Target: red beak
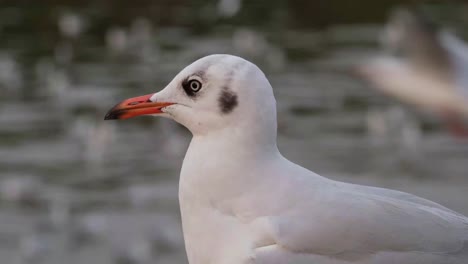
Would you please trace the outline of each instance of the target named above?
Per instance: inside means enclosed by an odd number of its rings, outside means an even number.
[[[152,94],[146,95],[127,99],[119,103],[109,110],[104,119],[106,120],[119,119],[125,119],[137,116],[162,113],[161,109],[167,106],[174,104],[169,102],[153,102],[149,99],[154,95]]]

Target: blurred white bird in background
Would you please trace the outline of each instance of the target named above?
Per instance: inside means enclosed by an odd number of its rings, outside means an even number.
[[[242,6],[242,0],[219,0],[217,5],[217,9],[220,16],[227,17],[232,17],[236,15],[240,10]]]
[[[188,258],[191,264],[376,264],[466,264],[468,260],[468,218],[441,205],[410,194],[392,190],[352,184],[330,180],[293,163],[282,156],[277,147],[277,115],[276,102],[271,85],[261,70],[255,65],[241,58],[229,55],[211,55],[203,58],[186,67],[160,92],[124,100],[109,111],[104,119],[123,119],[143,115],[158,115],[173,119],[189,129],[193,136],[182,166],[179,185],[179,197],[184,237]],[[162,150],[155,145],[155,150]]]
[[[373,85],[377,89],[406,103],[414,105],[437,114],[447,121],[449,128],[456,136],[468,136],[468,130],[463,123],[463,119],[468,117],[468,46],[459,38],[447,30],[438,30],[421,12],[405,9],[398,9],[391,16],[382,36],[383,45],[392,54],[384,54],[367,61],[358,67],[358,73]]]

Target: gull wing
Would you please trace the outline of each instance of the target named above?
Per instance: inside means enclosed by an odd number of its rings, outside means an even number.
[[[339,188],[329,189],[319,195],[315,194],[315,201],[310,203],[298,201],[294,207],[279,215],[270,217],[271,229],[276,245],[290,253],[327,257],[339,261],[349,261],[349,263],[423,263],[421,262],[385,262],[391,259],[410,260],[451,260],[447,263],[468,263],[468,219],[439,205],[435,205],[423,199],[419,200],[408,194],[404,200],[401,195],[382,195],[372,190],[365,192],[360,188],[350,185],[345,189],[341,184]],[[444,263],[446,262],[426,262],[430,263]],[[381,262],[374,262],[370,259],[374,259]]]

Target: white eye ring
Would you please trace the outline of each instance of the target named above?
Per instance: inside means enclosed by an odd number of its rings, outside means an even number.
[[[189,85],[190,89],[194,92],[198,92],[201,89],[202,85],[200,81],[196,80],[191,80],[189,81]]]

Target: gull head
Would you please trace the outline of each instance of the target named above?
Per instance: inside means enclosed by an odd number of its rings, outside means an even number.
[[[224,131],[235,134],[238,130],[253,131],[258,134],[273,130],[276,138],[276,103],[271,86],[264,74],[256,65],[242,58],[230,55],[210,55],[197,60],[182,70],[165,88],[158,92],[125,100],[117,104],[106,114],[105,119],[124,119],[144,115],[151,115],[171,118],[189,129],[195,135],[204,135]]]

